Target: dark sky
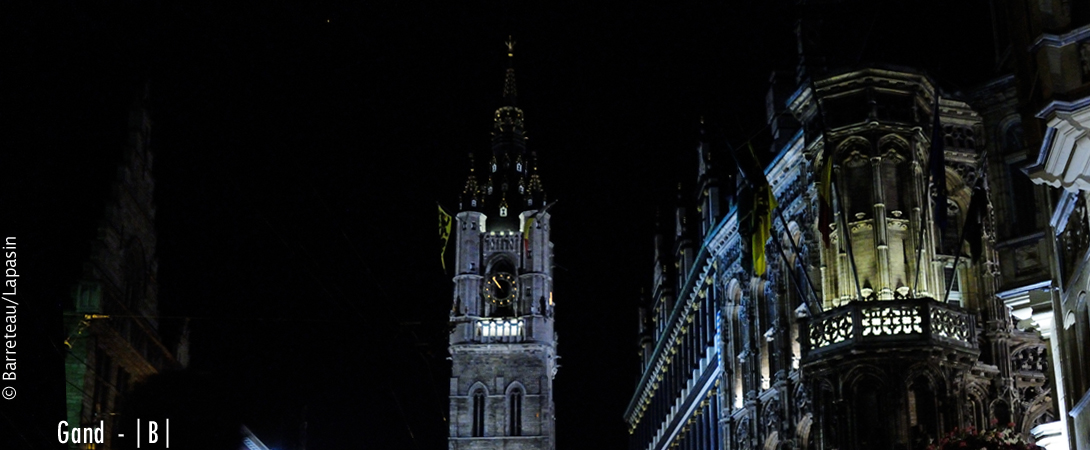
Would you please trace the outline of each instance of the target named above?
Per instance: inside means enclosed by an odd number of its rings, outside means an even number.
[[[1,117],[11,131],[4,140],[0,233],[19,235],[33,304],[28,311],[25,373],[38,379],[25,412],[5,410],[0,427],[18,429],[17,443],[52,441],[63,414],[63,367],[50,341],[64,340],[58,313],[84,262],[125,142],[126,111],[142,81],[150,80],[157,211],[160,310],[165,318],[192,317],[192,368],[222,387],[222,397],[268,445],[286,447],[306,409],[309,448],[445,448],[447,399],[446,322],[453,286],[438,264],[435,203],[453,210],[466,176],[467,153],[488,151],[492,112],[501,103],[506,37],[514,34],[520,105],[526,114],[530,148],[539,154],[543,181],[553,207],[560,370],[555,384],[559,448],[621,448],[627,445],[622,413],[637,379],[636,314],[641,288],[649,286],[655,212],[674,194],[677,182],[695,178],[697,121],[703,115],[721,138],[737,144],[764,128],[764,98],[771,70],[794,68],[793,9],[776,2],[696,2],[661,7],[621,2],[492,2],[468,7],[449,2],[272,2],[124,2],[63,2],[2,14],[4,60]],[[922,9],[914,2],[897,2],[853,16],[853,27],[869,40],[858,60],[920,63],[954,91],[991,76],[992,44],[985,1],[953,7]]]

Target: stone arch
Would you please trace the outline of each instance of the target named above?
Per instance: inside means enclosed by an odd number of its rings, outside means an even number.
[[[779,440],[778,431],[772,431],[766,439],[763,446],[763,450],[776,450],[780,442]]]
[[[736,305],[740,302],[742,295],[742,291],[740,282],[736,278],[732,278],[727,285],[725,292],[727,301]]]
[[[878,139],[878,150],[881,157],[879,170],[880,180],[883,187],[882,201],[886,206],[887,214],[891,214],[895,217],[907,217],[907,213],[917,204],[915,185],[910,165],[906,163],[911,160],[911,147],[908,141],[896,134],[888,134]]]
[[[1022,435],[1029,435],[1032,428],[1039,424],[1037,420],[1049,413],[1052,407],[1052,399],[1050,395],[1038,395],[1026,408],[1026,412],[1023,417],[1021,425],[1021,431]]]
[[[905,390],[902,397],[907,407],[907,420],[911,441],[925,441],[930,436],[936,436],[943,431],[941,406],[945,385],[944,380],[939,371],[925,363],[921,363],[912,366],[902,380]]]
[[[947,385],[945,375],[939,370],[930,364],[921,362],[910,366],[901,379],[906,386],[916,379],[923,377],[927,379],[933,388],[937,390],[942,389]]]
[[[850,151],[861,148],[865,149],[869,152],[871,145],[871,141],[866,138],[859,136],[849,136],[836,145],[835,154],[839,156],[836,161],[841,162],[846,158],[841,154],[846,151]]]
[[[871,366],[862,366],[857,369],[853,369],[846,378],[846,388],[843,396],[849,401],[850,440],[858,444],[860,448],[888,448],[892,445],[894,426],[896,419],[895,415],[881,414],[873,414],[874,406],[881,405],[895,402],[894,396],[900,390],[891,388],[883,371]]]
[[[489,395],[489,391],[487,387],[483,382],[477,381],[470,386],[467,392],[471,396],[478,391],[482,391],[486,397]]]
[[[906,160],[911,158],[910,152],[911,146],[907,140],[901,136],[896,134],[888,134],[878,139],[878,147],[882,155],[884,156],[890,153],[890,151],[896,151],[899,157]]]
[[[725,326],[724,335],[728,341],[725,345],[724,351],[725,355],[725,370],[729,371],[730,378],[726,391],[725,403],[728,411],[742,406],[741,400],[744,396],[744,385],[742,365],[742,340],[743,336],[741,314],[743,293],[741,285],[737,278],[731,278],[724,290],[724,318]]]
[[[860,379],[869,376],[878,379],[884,384],[887,377],[886,372],[876,366],[868,364],[859,364],[849,370],[842,378],[842,388],[845,393],[850,393]]]
[[[987,388],[983,385],[979,383],[969,383],[964,388],[964,406],[962,415],[965,423],[981,429],[988,423],[988,414],[984,407],[987,396]]]
[[[469,404],[467,405],[470,416],[470,426],[471,436],[476,437],[483,437],[486,435],[488,411],[488,389],[484,384],[478,381],[471,386],[468,392]]]
[[[507,435],[512,436],[521,436],[524,425],[523,419],[524,403],[525,397],[527,392],[525,387],[520,381],[513,381],[508,386],[505,392],[504,403],[504,408],[506,420],[506,427]]]
[[[838,145],[835,159],[834,178],[838,197],[845,203],[841,206],[846,213],[849,221],[861,220],[873,216],[873,206],[875,199],[875,195],[873,182],[875,174],[870,160],[873,153],[872,143],[868,139],[858,136],[852,136],[847,138]]]
[[[517,263],[511,255],[504,253],[497,253],[490,256],[485,265],[485,273],[490,273],[496,270],[510,270],[513,275],[517,275]]]
[[[1001,148],[1002,155],[1007,155],[1011,153],[1019,151],[1025,148],[1023,124],[1022,125],[1021,117],[1016,114],[1012,114],[1002,119],[997,128],[996,142],[1000,143],[999,147]]]
[[[509,383],[505,390],[505,395],[511,395],[515,390],[519,390],[524,393],[528,392],[525,385],[519,381],[516,380]]]
[[[802,230],[798,223],[794,220],[789,221],[786,229],[782,230],[781,235],[781,242],[787,243],[786,246],[785,251],[787,258],[787,270],[792,270],[797,256],[794,251],[796,245],[801,250],[802,244]],[[795,246],[790,245],[792,241],[795,245]]]
[[[990,419],[993,419],[997,421],[1001,424],[1006,424],[1013,421],[1011,406],[1005,399],[997,399],[988,404],[988,406]]]
[[[812,413],[806,413],[798,423],[796,427],[796,437],[797,435],[800,450],[809,450],[810,448],[811,429],[813,424],[813,417]]]

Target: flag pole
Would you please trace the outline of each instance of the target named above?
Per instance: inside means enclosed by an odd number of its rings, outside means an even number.
[[[961,227],[958,240],[955,249],[955,257],[953,265],[953,275],[947,282],[946,290],[944,294],[943,303],[947,303],[952,288],[953,282],[957,277],[958,264],[961,254],[961,248],[964,241],[966,229],[970,219],[969,214],[972,213],[972,197],[976,194],[975,189],[981,181],[983,177],[982,169],[986,163],[986,159],[987,149],[981,154],[981,161],[977,171],[977,176],[974,181],[974,185],[970,192],[970,201],[967,207],[965,220]]]
[[[921,208],[920,219],[918,222],[919,230],[916,242],[917,249],[916,268],[912,292],[918,297],[918,285],[922,260],[923,240],[925,227],[924,224],[924,212]],[[925,195],[926,199],[930,200],[929,190]]]
[[[807,285],[816,302],[816,308],[807,301],[811,314],[822,311],[820,299],[817,295],[813,282],[801,260],[802,254],[797,245],[793,237],[783,214],[783,207],[775,209],[784,229],[787,233],[789,241],[796,256],[796,260],[798,263]],[[781,254],[783,249],[781,245]]]
[[[941,119],[939,107],[939,96],[938,87],[934,85],[934,103],[932,121],[931,140],[929,153],[928,170],[930,181],[925,192],[925,197],[928,201],[928,208],[932,213],[932,224],[938,223],[941,229],[945,227],[945,216],[936,217],[940,212],[938,208],[942,208],[941,214],[945,214],[946,187],[945,172],[945,150],[941,146],[943,137],[941,133]],[[920,227],[917,243],[917,267],[913,287],[913,294],[917,292],[923,247],[922,243],[924,229],[924,218],[922,214],[919,221]],[[930,187],[934,183],[938,196],[935,200],[936,205],[931,205]],[[936,168],[936,158],[938,158],[940,167]],[[913,158],[917,157],[914,151]],[[936,170],[942,173],[936,174]]]
[[[850,231],[843,208],[844,206],[840,191],[836,182],[837,177],[833,177],[832,184],[832,189],[836,198],[837,202],[840,207],[840,215],[842,226],[842,231],[844,238],[854,281],[858,297],[862,302],[863,297],[857,271],[850,235]],[[835,168],[837,175],[839,175],[839,170]]]
[[[804,291],[795,271],[791,270],[791,277],[798,292],[806,305],[809,312],[812,315],[820,311],[820,303],[818,304],[816,312],[814,306],[810,300],[810,296]],[[728,153],[739,168],[738,172],[747,186],[756,194],[757,188],[755,182],[749,179],[746,175],[742,164],[734,154],[733,146]],[[801,254],[796,248],[796,260],[799,264],[810,288],[811,293],[817,300],[817,295],[809,278],[804,266],[801,266]],[[784,248],[775,232],[770,234],[774,242],[780,250],[781,257],[785,263],[790,264],[784,252]],[[785,230],[787,230],[790,238],[790,232],[786,222],[783,219],[782,208],[776,207],[778,215]],[[758,167],[763,172],[754,154],[750,153],[751,156]],[[775,197],[774,193],[769,183],[769,192],[771,197]],[[756,206],[756,200],[753,205]],[[794,241],[791,239],[793,246]]]

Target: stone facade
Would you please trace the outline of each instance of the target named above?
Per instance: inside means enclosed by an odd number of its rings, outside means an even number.
[[[451,329],[450,344],[452,371],[450,382],[449,449],[555,449],[555,423],[553,401],[553,379],[557,371],[557,337],[554,331],[554,303],[552,295],[552,243],[550,239],[551,218],[537,171],[535,155],[526,151],[522,110],[516,106],[514,68],[508,68],[504,90],[505,105],[496,110],[492,150],[485,158],[471,158],[470,172],[454,223],[452,239],[455,247],[454,288],[450,318]],[[508,55],[513,57],[513,42],[508,42]],[[487,162],[479,166],[474,161]]]
[[[770,239],[757,242],[752,202],[754,181],[720,184],[739,177],[733,164],[711,165],[730,156],[711,153],[708,141],[699,144],[698,190],[679,207],[672,238],[658,235],[651,303],[642,315],[643,375],[626,413],[634,450],[677,448],[688,449],[879,449],[920,448],[955,427],[991,428],[1012,423],[1022,435],[1057,418],[1048,345],[1031,323],[1017,323],[1007,302],[1027,301],[1047,278],[1040,259],[1003,271],[996,238],[1016,241],[1001,251],[1014,252],[1041,239],[1037,229],[997,231],[996,204],[1012,205],[1009,185],[993,182],[1007,155],[991,137],[1013,111],[993,112],[1010,104],[973,106],[978,98],[963,93],[961,100],[943,95],[927,76],[903,69],[873,68],[825,74],[781,97],[791,120],[769,114],[779,132],[794,135],[776,142],[761,166],[777,202]],[[947,188],[946,205],[935,209],[936,189],[929,179],[932,139],[942,139],[945,164],[940,170]],[[979,233],[962,238],[974,191],[985,200]],[[834,212],[827,243],[820,228],[823,199],[831,197]],[[763,245],[769,267],[761,275],[750,262],[756,245]],[[1010,86],[1001,82],[985,89],[1003,91]],[[972,258],[973,240],[982,249]],[[946,214],[945,229],[936,215]],[[995,93],[979,93],[994,101]]]
[[[1001,9],[1011,39],[1015,78],[1018,86],[1017,106],[1024,124],[1024,142],[1029,156],[1023,166],[1032,181],[1048,192],[1048,201],[1039,203],[1046,220],[1042,241],[1048,246],[1043,258],[1050,269],[1050,280],[1033,300],[1025,315],[1050,339],[1048,358],[1055,375],[1054,387],[1058,401],[1057,422],[1036,429],[1034,434],[1053,444],[1050,448],[1090,449],[1090,369],[1090,312],[1085,293],[1090,290],[1090,269],[1086,262],[1090,255],[1087,235],[1089,226],[1086,205],[1090,184],[1090,141],[1085,130],[1090,126],[1090,8],[1079,2],[1018,0]]]

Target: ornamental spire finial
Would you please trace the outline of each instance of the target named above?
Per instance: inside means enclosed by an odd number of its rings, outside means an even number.
[[[508,100],[508,104],[513,106],[515,97],[517,96],[513,64],[513,50],[515,42],[509,34],[508,40],[505,43],[507,50],[507,54],[509,58],[509,64],[506,73],[503,97]]]

